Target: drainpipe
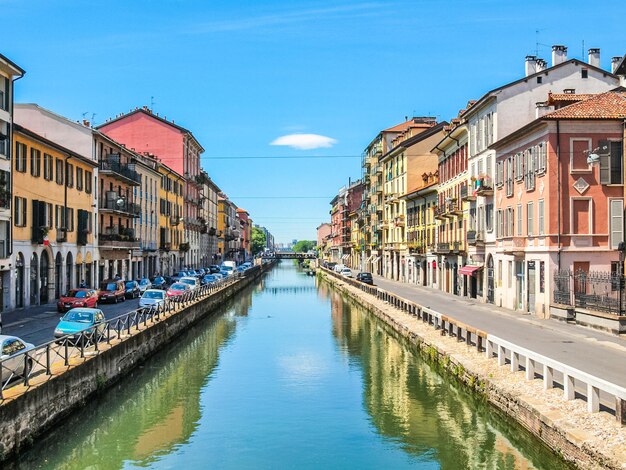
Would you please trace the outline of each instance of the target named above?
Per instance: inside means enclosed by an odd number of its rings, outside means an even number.
[[[561,157],[560,134],[560,122],[558,119],[556,122],[556,127],[557,141],[556,145],[557,161],[557,199],[558,203],[557,210],[557,222],[558,226],[557,241],[557,267],[560,272],[561,268],[561,170]]]

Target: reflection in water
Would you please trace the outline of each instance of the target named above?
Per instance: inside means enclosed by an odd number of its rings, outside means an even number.
[[[342,348],[363,370],[364,405],[378,431],[384,436],[399,443],[404,450],[417,455],[433,454],[443,469],[478,468],[519,469],[534,468],[528,459],[539,468],[566,468],[563,464],[527,435],[478,400],[463,392],[436,373],[417,356],[417,351],[382,322],[333,290],[329,294],[332,308],[333,333]],[[518,435],[514,445],[503,433]],[[524,456],[518,449],[520,443],[527,446]]]
[[[142,467],[159,469],[234,468],[399,468],[412,467],[453,469],[474,468],[523,469],[532,467],[558,469],[563,465],[524,432],[437,374],[382,322],[345,299],[326,284],[306,275],[291,263],[283,263],[256,286],[244,290],[224,306],[221,314],[199,323],[98,400],[73,413],[72,417],[37,442],[35,447],[4,468],[13,469],[52,468],[101,470]]]

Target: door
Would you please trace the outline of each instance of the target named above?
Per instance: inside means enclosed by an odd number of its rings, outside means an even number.
[[[527,305],[527,311],[530,313],[535,313],[535,261],[529,261],[527,268],[527,290],[528,294]]]
[[[573,262],[574,278],[574,292],[575,300],[582,305],[584,305],[586,300],[587,290],[587,276],[589,272],[590,266],[590,262]]]
[[[516,310],[523,310],[524,296],[524,265],[523,261],[515,261],[516,279]]]
[[[487,302],[493,304],[495,296],[494,293],[494,270],[493,257],[489,256],[487,267]]]
[[[44,250],[41,255],[40,276],[40,304],[45,304],[49,302],[48,293],[48,282],[49,266],[49,262],[48,253]]]

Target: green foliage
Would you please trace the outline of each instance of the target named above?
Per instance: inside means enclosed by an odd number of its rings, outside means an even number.
[[[304,240],[299,240],[294,246],[293,244],[292,250],[297,253],[305,253],[315,248],[316,244],[316,241]]]
[[[261,252],[265,249],[266,245],[266,236],[264,231],[256,227],[252,227],[252,235],[251,246],[252,254],[255,255]]]

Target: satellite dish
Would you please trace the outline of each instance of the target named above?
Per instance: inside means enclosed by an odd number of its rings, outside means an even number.
[[[600,162],[600,156],[596,153],[590,153],[587,158],[587,163],[590,165],[592,165]]]
[[[118,207],[122,207],[123,206],[125,201],[124,200],[123,198],[118,198],[120,199],[117,199],[116,203]]]

